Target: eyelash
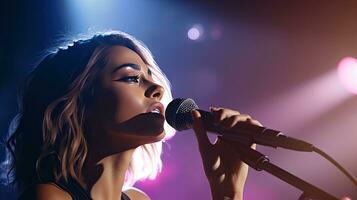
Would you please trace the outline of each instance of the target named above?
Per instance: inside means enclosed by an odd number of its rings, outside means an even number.
[[[119,79],[120,81],[129,82],[133,82],[138,83],[140,78],[140,76],[138,75],[134,76],[127,76],[123,78]]]

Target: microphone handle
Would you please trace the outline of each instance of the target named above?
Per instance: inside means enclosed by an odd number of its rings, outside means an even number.
[[[290,137],[285,135],[279,131],[262,127],[245,122],[238,122],[234,127],[227,129],[218,126],[214,124],[213,116],[210,112],[198,109],[202,117],[203,122],[207,130],[208,131],[216,134],[221,136],[225,136],[225,138],[235,141],[243,143],[250,144],[254,143],[275,148],[280,147],[298,151],[313,152],[313,145],[304,141]]]

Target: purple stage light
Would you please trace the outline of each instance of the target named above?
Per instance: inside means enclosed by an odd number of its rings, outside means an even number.
[[[222,37],[222,33],[221,29],[217,26],[216,26],[212,28],[211,32],[211,36],[213,40],[217,40],[221,38]]]

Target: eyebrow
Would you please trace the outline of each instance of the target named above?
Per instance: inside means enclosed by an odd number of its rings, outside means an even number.
[[[139,70],[141,70],[141,66],[133,63],[126,63],[122,64],[114,68],[115,69],[111,72],[114,73],[120,69],[125,67],[129,67],[135,70],[141,71]],[[148,72],[147,73],[151,76],[152,74],[151,70],[148,68]]]

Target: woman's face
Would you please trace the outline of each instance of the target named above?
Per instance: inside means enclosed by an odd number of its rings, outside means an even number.
[[[107,56],[107,64],[99,73],[98,78],[94,86],[94,96],[88,109],[89,129],[89,142],[100,143],[113,150],[119,150],[133,148],[137,147],[141,145],[160,141],[164,136],[164,108],[160,101],[163,95],[164,90],[162,86],[154,83],[151,71],[138,54],[129,48],[122,46],[112,46]]]

